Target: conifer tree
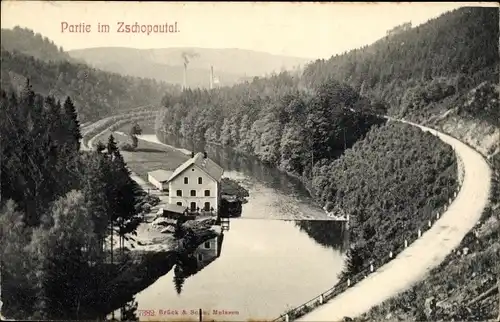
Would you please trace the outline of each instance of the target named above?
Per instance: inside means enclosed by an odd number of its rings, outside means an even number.
[[[80,148],[80,141],[82,137],[80,131],[80,126],[77,114],[76,109],[70,97],[67,97],[64,103],[63,108],[65,126],[67,131],[69,135],[68,142],[70,148],[74,151],[78,151]]]
[[[116,142],[113,135],[111,133],[109,137],[108,136],[107,149],[107,154],[111,157],[113,157],[116,153],[118,150]]]

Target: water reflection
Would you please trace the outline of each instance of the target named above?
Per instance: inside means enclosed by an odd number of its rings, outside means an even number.
[[[187,278],[197,273],[220,257],[224,235],[223,233],[218,236],[206,241],[202,244],[193,252],[189,254],[181,254],[174,268],[174,275],[173,279],[176,292],[180,295],[182,291],[182,286]]]
[[[342,253],[347,250],[349,238],[347,222],[328,220],[295,220],[295,225],[302,231],[308,234],[315,241],[322,246],[340,250]]]
[[[237,316],[204,316],[207,320],[227,321],[255,319],[269,320],[276,317],[289,307],[299,305],[311,299],[335,284],[343,262],[343,249],[345,249],[345,228],[341,222],[327,221],[262,220],[258,219],[232,218],[230,231],[226,231],[223,236],[213,238],[206,243],[202,243],[189,253],[180,254],[173,268],[147,288],[133,296],[138,302],[138,312],[163,309],[195,311],[201,310],[210,312],[214,309],[221,309],[239,312]],[[126,305],[125,311],[132,319],[135,302],[131,302]],[[168,320],[166,316],[156,320]],[[140,321],[149,319],[139,316]],[[222,246],[224,253],[221,257]]]

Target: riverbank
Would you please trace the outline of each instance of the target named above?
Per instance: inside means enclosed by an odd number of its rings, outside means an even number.
[[[215,219],[211,218],[202,222],[195,220],[184,222],[182,226],[186,237],[176,239],[171,232],[163,234],[170,242],[152,235],[146,236],[142,235],[140,230],[136,238],[143,241],[150,240],[144,246],[137,243],[135,247],[129,247],[134,243],[129,242],[125,248],[114,248],[114,261],[112,263],[108,255],[104,262],[90,266],[86,275],[88,279],[85,288],[79,290],[79,296],[75,300],[75,307],[67,308],[69,312],[51,312],[50,314],[64,315],[72,319],[86,319],[91,320],[104,317],[110,312],[119,308],[132,299],[135,294],[146,288],[172,269],[180,257],[193,252],[205,242],[222,234],[220,227],[214,224]],[[10,279],[6,273],[2,288],[2,299],[4,303],[2,312],[6,317],[18,319],[25,319],[37,313],[34,307],[25,307],[15,301],[17,294],[33,294],[29,296],[36,296],[27,286],[9,283]],[[156,249],[150,249],[151,245],[157,245]],[[117,239],[114,244],[119,244]]]
[[[172,233],[163,233],[171,237],[171,242],[160,241],[159,238],[150,236],[152,240],[150,245],[155,244],[162,243],[161,248],[154,250],[145,250],[141,247],[137,247],[131,250],[126,249],[125,261],[112,267],[101,275],[102,278],[97,282],[100,290],[94,307],[93,305],[94,312],[108,313],[118,309],[133,299],[134,295],[143,290],[156,281],[157,279],[166,274],[177,264],[180,258],[195,251],[201,245],[205,242],[222,234],[218,226],[214,226],[215,220],[210,220],[199,221],[195,220],[186,222],[182,224],[183,229],[186,237],[178,239],[173,237]]]

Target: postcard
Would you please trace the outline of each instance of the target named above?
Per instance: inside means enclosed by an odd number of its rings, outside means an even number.
[[[262,321],[499,320],[500,256],[498,242],[500,207],[499,8],[496,3],[408,3],[61,1],[1,1],[0,216],[0,319],[5,320],[213,321]]]

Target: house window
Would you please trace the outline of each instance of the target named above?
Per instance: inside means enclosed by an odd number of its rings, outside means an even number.
[[[191,207],[191,211],[195,211],[196,209],[196,202],[191,202],[190,207]]]
[[[188,182],[188,177],[184,177],[184,184],[188,184],[189,180]]]
[[[182,190],[177,190],[177,196],[182,196]]]
[[[210,247],[210,242],[208,241],[204,243],[204,247],[207,249],[211,248]]]
[[[190,192],[191,196],[196,196],[196,190],[191,190]]]
[[[182,206],[182,202],[177,202],[177,205]]]
[[[205,190],[204,195],[206,196],[210,196],[210,190]]]
[[[205,202],[204,206],[204,210],[207,211],[211,210],[210,209],[210,202]]]
[[[198,180],[198,184],[202,184],[203,181],[201,176],[200,178],[199,176]]]

